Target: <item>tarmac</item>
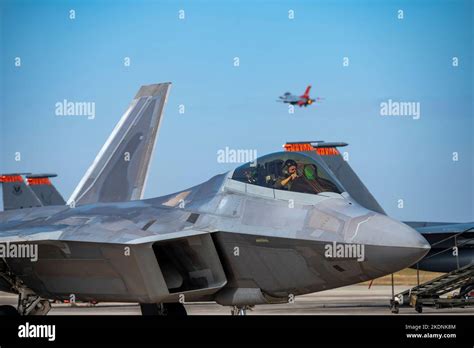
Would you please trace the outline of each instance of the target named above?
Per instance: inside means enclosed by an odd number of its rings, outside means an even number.
[[[417,313],[413,307],[401,307],[399,314],[392,314],[389,307],[392,290],[390,285],[373,285],[370,289],[365,285],[353,285],[349,286],[296,297],[293,303],[266,305],[258,305],[247,311],[247,315],[441,315],[474,315],[474,308],[448,308],[438,309],[425,307],[422,314]],[[73,304],[54,304],[48,315],[141,315],[139,304],[129,303],[101,303],[94,305],[83,303]],[[230,315],[230,307],[225,307],[212,302],[204,303],[185,303],[186,310],[189,315]],[[0,304],[16,305],[18,296],[0,292]],[[395,286],[395,293],[401,292],[410,287],[406,286]]]

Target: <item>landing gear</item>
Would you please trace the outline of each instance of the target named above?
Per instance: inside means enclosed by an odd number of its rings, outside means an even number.
[[[252,310],[253,306],[249,306],[245,305],[246,306],[233,306],[231,309],[231,315],[236,316],[244,316],[247,314],[247,310]]]
[[[46,315],[51,309],[51,304],[48,300],[44,300],[29,289],[25,288],[21,288],[19,292],[20,296],[18,298],[18,312],[21,315]]]
[[[142,315],[147,316],[187,316],[186,310],[183,304],[179,303],[165,303],[153,304],[141,303],[140,306]]]
[[[14,306],[8,305],[4,305],[0,306],[0,316],[19,316],[19,314],[17,310]]]
[[[30,290],[26,289],[22,289],[19,295],[18,306],[18,310],[16,307],[9,305],[4,305],[0,306],[0,316],[20,316],[33,315],[37,316],[42,315],[46,315],[51,309],[51,305],[49,301],[43,299],[34,293]]]
[[[34,291],[28,288],[20,281],[13,277],[7,272],[5,274],[6,264],[0,262],[0,277],[9,284],[10,284],[12,292],[18,293],[18,304],[17,308],[10,305],[4,305],[0,306],[0,315],[20,315],[24,316],[29,315],[46,315],[51,309],[51,303],[37,295]]]
[[[399,305],[397,301],[392,301],[390,308],[392,313],[397,314],[399,313]]]
[[[21,289],[19,294],[18,309],[18,313],[21,315],[46,315],[51,309],[51,305],[49,301],[43,299],[30,290],[25,288]]]
[[[403,305],[403,296],[393,296],[393,298],[394,299],[390,300],[390,309],[392,313],[397,314],[399,313],[399,308],[402,303]]]
[[[470,283],[472,284],[468,284],[461,287],[459,293],[458,297],[461,298],[469,299],[471,296],[472,298],[471,294],[474,290],[474,284]]]

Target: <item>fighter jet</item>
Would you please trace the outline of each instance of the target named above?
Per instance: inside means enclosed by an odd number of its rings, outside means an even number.
[[[318,97],[318,98],[313,99],[309,96],[310,88],[311,90],[311,85],[309,85],[306,89],[303,95],[299,96],[294,95],[289,92],[284,93],[283,95],[279,97],[280,99],[276,101],[286,103],[293,105],[297,105],[301,107],[303,106],[306,107],[314,102],[316,102],[321,100],[323,99]]]
[[[319,142],[309,144],[311,152],[296,143],[287,143],[286,150],[266,155],[190,188],[161,197],[146,199],[142,197],[152,152],[170,84],[166,83],[142,87],[68,201],[68,205],[18,207],[0,213],[0,254],[0,290],[19,294],[18,307],[4,306],[0,309],[4,314],[38,315],[48,313],[51,300],[71,300],[89,302],[138,302],[144,315],[186,315],[183,302],[213,301],[232,308],[232,314],[244,314],[248,308],[259,304],[286,303],[296,296],[357,283],[392,273],[418,262],[431,248],[423,236],[405,224],[387,216],[356,175],[330,168],[326,160],[339,152],[337,148],[348,144]],[[36,258],[26,252],[36,248],[38,252]]]
[[[50,178],[58,176],[55,174],[42,174],[20,173],[13,173],[9,174],[0,174],[0,183],[2,187],[3,196],[4,210],[17,209],[36,207],[51,205],[61,205],[65,204],[64,199],[51,182]],[[25,174],[27,181],[27,185],[23,177]]]
[[[450,272],[470,264],[474,262],[474,222],[465,222],[461,223],[449,222],[404,221],[405,224],[411,227],[421,234],[431,244],[431,249],[425,257],[412,267],[421,270],[436,272]],[[328,147],[324,148],[319,147],[322,141],[304,141],[300,142],[294,142],[283,145],[287,151],[297,151],[305,153],[317,152],[335,175],[342,183],[351,197],[364,207],[382,214],[386,214],[380,205],[365,187],[350,166],[348,162],[343,159],[337,148],[344,144],[333,143],[333,148]],[[325,146],[330,145],[326,142]]]

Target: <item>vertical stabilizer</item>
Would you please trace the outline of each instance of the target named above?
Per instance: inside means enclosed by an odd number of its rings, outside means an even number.
[[[37,197],[41,202],[43,206],[58,205],[64,205],[65,201],[61,195],[57,190],[53,184],[51,183],[50,178],[58,176],[55,174],[32,174],[30,175],[26,175],[27,181],[29,186]]]
[[[30,187],[26,185],[24,181],[21,173],[14,173],[12,174],[4,174],[0,175],[0,182],[2,185],[4,210],[10,210],[28,208],[34,207],[38,207],[43,206],[41,202],[36,196]]]
[[[70,205],[75,205],[99,202],[112,202],[134,200],[142,198],[151,159],[157,135],[171,83],[160,83],[141,87],[128,109],[124,114],[67,202]]]

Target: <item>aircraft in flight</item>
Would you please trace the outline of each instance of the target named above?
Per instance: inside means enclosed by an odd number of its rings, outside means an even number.
[[[422,235],[407,225],[387,216],[383,210],[337,150],[346,143],[311,142],[287,143],[284,151],[268,154],[188,189],[157,198],[143,199],[148,170],[170,83],[142,86],[66,204],[31,198],[17,193],[26,191],[17,174],[3,176],[3,184],[15,182],[18,188],[4,194],[6,211],[0,213],[0,246],[18,250],[23,246],[37,246],[37,259],[7,255],[0,259],[0,290],[19,294],[18,307],[0,306],[2,314],[40,315],[49,313],[51,300],[71,300],[90,302],[138,302],[144,315],[186,315],[182,302],[213,301],[232,308],[232,314],[244,314],[248,308],[259,304],[286,303],[295,296],[353,284],[387,275],[415,264],[429,252],[431,246]]]
[[[286,103],[293,105],[297,105],[301,107],[303,106],[306,107],[314,102],[316,102],[322,100],[322,98],[318,98],[320,97],[314,99],[309,96],[311,85],[309,85],[306,89],[303,95],[299,96],[294,95],[289,92],[284,93],[283,95],[279,97],[280,99],[276,101]]]

